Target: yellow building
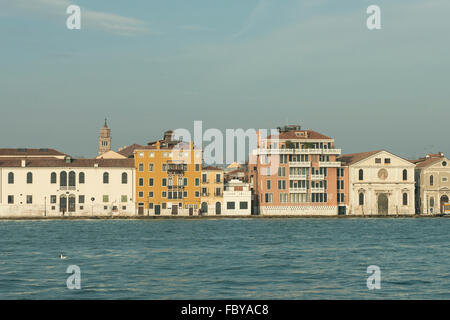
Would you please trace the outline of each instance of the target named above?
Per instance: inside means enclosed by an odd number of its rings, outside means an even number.
[[[136,173],[136,199],[138,215],[197,215],[200,207],[201,175],[202,151],[194,148],[193,143],[187,143],[171,140],[171,136],[134,150],[134,154]]]
[[[217,214],[221,214],[222,210],[223,200],[223,185],[224,173],[222,169],[213,166],[209,166],[202,169],[201,194],[201,208],[202,214],[211,215]]]

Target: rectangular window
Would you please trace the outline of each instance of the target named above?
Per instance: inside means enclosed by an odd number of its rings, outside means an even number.
[[[149,163],[149,171],[152,172],[154,168],[154,164],[153,163]]]
[[[162,197],[165,198],[167,195],[166,191],[163,191],[162,193]]]
[[[162,180],[162,186],[167,186],[167,180],[168,179],[164,178]]]
[[[121,201],[122,203],[126,203],[128,199],[127,195],[122,195],[121,197]]]
[[[143,198],[144,194],[141,190],[139,193],[138,191],[138,196],[139,198]]]
[[[144,186],[144,179],[143,178],[139,178],[138,183],[139,186]]]
[[[139,163],[138,169],[141,173],[142,172],[144,171],[144,167],[143,163]]]
[[[109,195],[103,195],[103,202],[105,203],[109,202]]]
[[[83,195],[79,195],[79,199],[78,200],[80,201],[77,201],[81,204],[84,204],[85,202],[85,196]]]
[[[154,184],[154,179],[153,178],[149,178],[149,186],[153,186]]]
[[[278,170],[278,176],[281,177],[285,177],[286,175],[286,168],[284,167],[279,167]]]
[[[202,183],[206,183],[207,181],[207,175],[206,174],[202,174]]]
[[[199,191],[195,191],[195,197],[199,197]]]
[[[26,198],[26,203],[28,204],[32,204],[33,203],[32,196],[33,195],[27,195]]]
[[[227,202],[227,209],[230,210],[234,210],[235,208],[235,202]]]
[[[57,202],[57,198],[56,195],[51,195],[50,198],[50,202],[51,204],[55,204]]]
[[[380,164],[381,164],[381,158],[376,158],[375,161],[375,163]]]
[[[12,195],[8,195],[8,204],[14,204],[14,196]]]
[[[385,158],[384,163],[386,164],[390,164],[391,163],[391,159],[389,158]]]
[[[269,180],[267,180],[267,189],[270,190],[271,188],[271,181]]]
[[[248,209],[248,202],[240,202],[240,209],[244,210]]]
[[[162,167],[162,171],[167,171],[167,164],[163,164]]]
[[[199,164],[195,164],[195,171],[200,171],[200,165]]]
[[[186,198],[187,198],[188,194],[188,192],[186,191],[183,192],[183,197]]]
[[[187,186],[188,184],[188,178],[183,178],[183,182],[184,186]]]
[[[221,181],[221,175],[220,174],[216,174],[216,183],[220,183]]]
[[[200,184],[199,178],[195,178],[195,186],[199,186]]]

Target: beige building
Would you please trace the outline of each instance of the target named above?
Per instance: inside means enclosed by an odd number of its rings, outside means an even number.
[[[415,165],[409,161],[384,150],[342,155],[338,159],[344,167],[348,167],[348,212],[349,215],[414,215],[415,211],[414,174]]]
[[[424,158],[411,161],[416,164],[415,174],[416,186],[416,206],[418,214],[432,214],[443,213],[446,207],[448,212],[450,209],[446,205],[450,204],[449,200],[450,196],[450,160],[441,153],[436,154],[429,154]]]
[[[201,206],[202,214],[211,215],[220,215],[222,212],[223,201],[224,177],[224,173],[222,169],[213,166],[209,166],[202,169],[201,188]]]
[[[250,184],[241,181],[236,179],[233,179],[225,184],[225,189],[223,193],[223,200],[224,206],[223,215],[251,215],[251,204],[252,196],[250,186]]]

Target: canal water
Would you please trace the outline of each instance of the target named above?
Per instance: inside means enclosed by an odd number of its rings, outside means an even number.
[[[322,219],[134,220],[0,221],[0,299],[450,299],[450,218],[394,218]],[[380,289],[369,290],[367,286],[367,267],[376,264],[380,269]],[[73,273],[65,273],[70,265],[79,266],[81,289],[68,289],[66,281]],[[61,253],[68,258],[62,260],[57,256]]]

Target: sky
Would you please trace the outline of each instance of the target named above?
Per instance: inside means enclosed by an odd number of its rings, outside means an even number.
[[[97,154],[99,130],[106,116],[112,132],[113,149],[136,143],[142,144],[161,138],[164,130],[182,128],[193,130],[194,120],[203,120],[203,128],[244,128],[269,129],[288,124],[299,124],[334,138],[337,146],[345,153],[385,149],[405,158],[417,158],[427,153],[441,151],[450,156],[450,132],[448,126],[450,118],[450,61],[449,20],[450,0],[282,0],[167,0],[163,1],[143,0],[112,1],[102,0],[0,0],[0,147],[51,147],[75,156],[93,157]],[[66,7],[73,3],[81,7],[81,30],[68,30]],[[381,30],[368,30],[366,8],[374,3],[381,8]]]

